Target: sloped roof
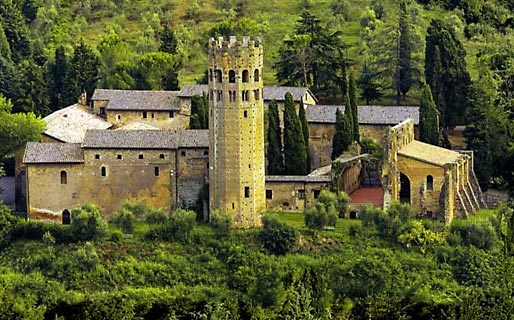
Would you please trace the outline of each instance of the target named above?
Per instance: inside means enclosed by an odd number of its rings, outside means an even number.
[[[398,154],[407,157],[423,162],[432,164],[438,166],[443,166],[447,164],[454,163],[464,156],[461,153],[414,140],[410,143],[402,147],[398,152]]]
[[[209,130],[180,130],[179,132],[180,134],[179,147],[187,148],[204,147],[209,148]]]
[[[419,125],[419,106],[358,106],[358,116],[360,124],[377,124],[394,125],[403,121],[407,119],[413,119],[415,125]]]
[[[46,122],[46,127],[44,134],[63,142],[72,143],[78,143],[82,142],[88,129],[97,129],[104,130],[110,128],[112,125],[107,121],[91,112],[89,107],[78,104],[73,105],[54,112],[42,119]]]
[[[28,142],[25,151],[23,162],[28,164],[35,163],[81,163],[84,161],[82,149],[80,143],[48,143]]]
[[[336,109],[340,109],[344,114],[345,106],[339,105],[341,106],[335,105],[314,105],[306,107],[306,117],[308,122],[315,123],[336,123]]]
[[[96,89],[92,98],[93,101],[109,101],[106,107],[106,110],[122,110],[126,111],[133,110],[137,111],[142,110],[166,111],[179,110],[176,99],[180,91],[164,91],[142,90],[124,90],[102,89]]]
[[[316,99],[309,89],[305,87],[298,87],[276,86],[264,86],[263,90],[264,92],[264,100],[268,101],[274,99],[277,101],[285,101],[285,95],[288,91],[293,95],[293,100],[299,102],[304,94],[308,93]],[[198,84],[194,85],[187,85],[183,86],[178,95],[178,97],[188,98],[194,95],[200,95],[207,94],[208,90],[208,85],[204,84]]]
[[[177,149],[179,137],[176,131],[160,130],[88,130],[82,145],[83,148],[96,148],[119,149]]]
[[[394,125],[406,119],[413,119],[416,126],[419,122],[419,106],[358,106],[358,118],[360,124],[371,124]],[[335,123],[336,119],[335,113],[337,109],[339,109],[344,112],[346,106],[340,105],[314,105],[312,106],[308,106],[306,110],[307,121],[311,123]]]

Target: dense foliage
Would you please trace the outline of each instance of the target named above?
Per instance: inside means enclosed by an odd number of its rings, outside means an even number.
[[[336,218],[336,229],[312,231],[303,227],[304,217],[301,213],[267,213],[262,230],[235,230],[224,232],[227,220],[217,213],[212,226],[196,223],[193,215],[185,211],[173,212],[163,224],[135,220],[132,237],[118,237],[119,229],[111,223],[107,234],[90,241],[77,241],[76,237],[64,236],[76,228],[70,226],[22,221],[10,215],[6,206],[0,205],[1,240],[0,317],[5,320],[22,316],[29,319],[78,318],[211,319],[325,319],[333,318],[368,319],[414,318],[419,319],[507,319],[511,317],[513,277],[512,235],[513,207],[505,206],[497,211],[483,211],[469,219],[456,220],[447,228],[439,221],[414,219],[407,205],[393,203],[386,212],[374,207],[364,207],[359,210],[360,221]],[[106,230],[96,218],[97,207],[82,205],[72,210],[88,217],[80,219],[79,225],[89,220],[88,230]],[[345,207],[345,200],[330,193],[322,193],[320,202],[338,211]],[[122,207],[144,220],[153,209],[141,203]],[[174,233],[174,224],[187,230],[187,235]]]
[[[308,173],[306,171],[307,167],[307,157],[308,149],[307,151],[301,124],[292,95],[288,92],[285,97],[284,110],[284,174],[289,175],[304,175]]]
[[[267,114],[268,118],[267,140],[267,147],[266,158],[268,161],[267,173],[270,175],[278,175],[282,173],[284,165],[283,159],[282,146],[282,131],[280,125],[279,113],[278,108],[278,103],[273,99],[269,105]]]

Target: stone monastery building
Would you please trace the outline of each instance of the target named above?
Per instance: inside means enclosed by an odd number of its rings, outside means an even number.
[[[149,205],[169,210],[177,207],[202,209],[206,218],[209,210],[218,209],[228,213],[236,227],[251,227],[260,225],[260,214],[267,209],[293,211],[302,210],[314,203],[321,190],[331,184],[350,194],[365,186],[383,187],[383,198],[386,206],[390,200],[401,200],[411,203],[416,213],[450,221],[454,216],[467,215],[483,205],[482,196],[472,169],[472,154],[456,152],[414,141],[415,130],[418,120],[418,107],[358,106],[361,137],[369,137],[384,145],[386,150],[381,172],[375,172],[378,183],[363,183],[364,160],[370,156],[355,154],[337,159],[338,165],[332,165],[331,155],[336,111],[345,107],[317,105],[317,100],[307,88],[264,86],[262,81],[263,47],[260,39],[210,39],[208,85],[188,85],[177,91],[95,90],[90,107],[86,105],[84,97],[76,104],[53,113],[45,118],[47,125],[42,141],[28,143],[23,156],[23,165],[17,169],[18,208],[26,209],[30,219],[70,223],[70,209],[80,202],[92,202],[102,207],[105,215],[117,210],[123,201],[144,201]],[[271,100],[277,100],[281,113],[286,92],[292,93],[297,108],[306,108],[309,127],[309,139],[312,173],[306,176],[266,176],[264,111]],[[194,94],[209,96],[209,130],[186,130],[189,123],[191,99]]]

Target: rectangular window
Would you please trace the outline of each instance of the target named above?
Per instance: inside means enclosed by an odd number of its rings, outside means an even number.
[[[160,167],[155,167],[154,170],[154,174],[156,177],[159,176],[160,173],[159,168]]]
[[[122,155],[120,154],[118,154],[117,157],[118,160],[122,160]]]
[[[152,111],[151,116],[152,120],[155,116],[155,115]]]
[[[169,113],[169,118],[174,118],[174,113],[175,112],[171,111]]]
[[[106,175],[106,168],[105,167],[101,167],[101,176],[105,177]]]
[[[298,191],[298,199],[305,199],[305,190],[303,189],[299,190]]]
[[[147,112],[145,111],[142,112],[142,117],[146,119],[147,117]]]
[[[185,151],[181,151],[181,156],[186,156],[186,152]]]
[[[266,199],[272,199],[273,197],[273,191],[271,189],[267,189],[266,192]]]
[[[99,154],[95,154],[95,159],[100,159],[100,155]]]
[[[259,100],[260,98],[260,91],[261,90],[258,89],[254,90],[254,96],[255,100]]]
[[[144,155],[142,154],[140,154],[139,157],[139,159],[144,159]]]
[[[249,187],[245,187],[244,191],[245,197],[245,198],[249,198],[250,196],[250,189]]]
[[[318,198],[320,194],[320,190],[313,190],[314,198],[317,199]]]
[[[100,115],[105,115],[105,107],[101,107],[100,110]]]

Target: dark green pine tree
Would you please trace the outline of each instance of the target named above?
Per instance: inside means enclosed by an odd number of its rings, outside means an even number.
[[[208,100],[205,95],[201,96],[197,95],[194,95],[191,100],[191,112],[189,128],[192,129],[208,129]]]
[[[419,140],[433,145],[439,145],[439,129],[438,112],[429,86],[425,85],[423,88],[419,111]]]
[[[378,99],[382,96],[382,92],[380,90],[380,86],[376,83],[377,76],[368,66],[365,62],[361,74],[358,80],[358,85],[361,90],[362,94],[361,96],[366,100],[366,104],[369,105],[372,100]]]
[[[311,169],[310,161],[309,144],[309,131],[308,124],[306,116],[306,111],[303,105],[303,102],[301,102],[299,110],[299,119],[301,124],[303,136],[305,144],[306,154],[306,174],[310,173]]]
[[[274,100],[272,100],[268,108],[268,121],[267,144],[268,175],[279,175],[283,173],[283,166],[282,143],[282,135],[280,126],[280,122],[277,102]]]
[[[97,56],[89,46],[88,46],[81,41],[74,49],[74,53],[70,61],[66,82],[70,89],[65,92],[65,105],[68,105],[76,103],[81,93],[85,91],[87,95],[88,102],[96,88],[99,77],[98,75],[99,61]]]
[[[42,68],[32,60],[24,60],[21,65],[21,74],[22,80],[20,83],[20,95],[18,100],[17,98],[15,106],[18,110],[24,112],[34,112],[36,115],[45,116],[51,112],[46,81],[44,80]]]
[[[302,175],[306,174],[306,163],[307,155],[300,121],[295,109],[295,104],[292,95],[288,92],[285,96],[284,127],[284,174],[289,175]]]
[[[163,89],[166,90],[175,91],[180,90],[178,76],[178,71],[180,67],[180,63],[176,62],[163,77],[162,84]]]
[[[414,83],[412,71],[412,52],[413,48],[410,36],[409,17],[407,10],[407,2],[403,0],[400,1],[399,24],[399,31],[400,35],[398,52],[397,81],[397,104],[400,104],[400,94],[403,95],[405,101],[406,95]]]
[[[169,53],[173,55],[177,53],[177,39],[176,39],[174,31],[166,24],[161,34],[160,39],[160,44],[159,51]]]
[[[360,139],[359,131],[358,112],[357,100],[356,91],[356,86],[354,78],[352,73],[350,73],[349,80],[349,89],[348,93],[350,109],[351,109],[352,121],[353,126],[352,127],[352,137],[353,141],[359,141]]]
[[[440,20],[433,20],[427,30],[425,56],[425,72],[427,83],[429,84],[434,95],[437,106],[440,112],[440,126],[449,128],[453,127],[464,122],[464,118],[467,112],[466,107],[469,105],[467,101],[470,84],[470,77],[467,70],[465,58],[466,54],[465,50],[460,40],[458,39],[453,27]],[[437,48],[439,51],[439,58],[437,55]],[[440,58],[440,62],[436,61]]]
[[[63,46],[60,46],[55,49],[55,57],[53,63],[50,64],[47,73],[47,78],[49,82],[49,89],[50,103],[52,111],[58,110],[66,106],[63,102],[65,93],[64,91],[66,87],[70,86],[66,84],[68,71],[68,60]]]
[[[337,109],[336,114],[335,133],[333,138],[333,142],[331,158],[334,160],[338,157],[345,151],[346,151],[348,147],[351,142],[351,136],[350,131],[348,125],[348,120],[340,109]]]

